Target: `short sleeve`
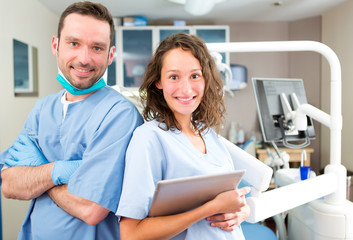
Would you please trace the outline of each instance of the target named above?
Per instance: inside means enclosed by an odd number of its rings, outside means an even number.
[[[127,101],[123,104],[118,104],[112,108],[101,123],[98,130],[93,134],[92,138],[88,144],[82,158],[83,162],[79,169],[73,174],[68,185],[68,191],[73,194],[90,200],[97,203],[113,212],[116,212],[121,192],[124,169],[125,157],[126,150],[131,138],[133,132],[136,127],[142,124],[142,119],[137,110]]]
[[[159,140],[157,135],[152,131],[143,126],[136,130],[127,151],[126,158],[126,164],[124,178],[122,195],[120,201],[117,213],[117,216],[121,217],[122,216],[137,219],[142,219],[147,217],[157,182],[163,178],[164,167],[164,163],[163,159],[165,159],[163,150],[158,142]]]

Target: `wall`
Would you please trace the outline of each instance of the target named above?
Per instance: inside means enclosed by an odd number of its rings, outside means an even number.
[[[303,79],[306,91],[307,101],[312,105],[320,109],[321,107],[321,55],[313,52],[300,52],[296,53],[294,52],[289,54],[289,77],[294,78],[299,78]],[[308,40],[321,42],[321,17],[315,17],[289,23],[289,40]],[[314,126],[316,135],[316,139],[311,141],[310,147],[314,148],[314,153],[311,154],[311,167],[317,174],[321,170],[320,161],[321,124],[320,124],[314,120]]]
[[[56,29],[58,17],[44,7],[36,0],[28,0],[24,1],[18,0],[14,0],[10,1],[0,0],[1,5],[0,22],[1,35],[0,40],[0,70],[1,74],[0,103],[0,110],[1,114],[0,121],[0,152],[9,147],[20,131],[29,112],[37,99],[37,97],[14,97],[13,88],[13,59],[12,54],[13,48],[12,44],[13,38],[34,46],[38,48],[39,88],[39,98],[59,90],[60,86],[55,79],[57,72],[56,61],[50,50],[50,44],[52,35],[56,34]],[[3,239],[16,239],[23,220],[28,208],[29,202],[23,201],[7,200],[2,197],[3,235]]]
[[[353,10],[353,1],[348,1],[344,3],[324,14],[322,18],[322,42],[329,46],[337,55],[341,63],[342,75],[342,113],[343,119],[342,142],[342,163],[348,170],[353,171],[353,165],[352,154],[350,150],[353,131],[353,127],[351,123],[353,122],[353,113],[352,109],[353,97],[352,93],[353,85],[352,77],[353,73],[352,62],[353,64],[353,44],[352,46],[353,38],[352,26],[353,18],[352,12]],[[322,72],[323,80],[321,88],[322,90],[322,95],[321,99],[323,108],[326,112],[330,113],[330,104],[328,96],[330,95],[330,74],[327,62],[323,60],[322,67]],[[322,155],[322,167],[329,163],[330,134],[328,128],[322,128],[321,157]]]

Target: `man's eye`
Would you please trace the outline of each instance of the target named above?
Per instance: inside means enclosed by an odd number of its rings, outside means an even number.
[[[74,47],[78,45],[76,42],[70,42],[70,45]]]
[[[94,47],[94,50],[97,51],[102,51],[102,48],[100,47]]]
[[[177,78],[177,76],[173,75],[169,77],[171,78],[169,79],[176,80]]]

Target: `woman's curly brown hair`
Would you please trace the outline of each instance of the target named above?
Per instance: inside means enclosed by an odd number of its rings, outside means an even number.
[[[174,129],[181,130],[181,127],[175,118],[173,113],[166,103],[163,95],[163,91],[156,87],[156,82],[161,81],[161,71],[165,54],[172,49],[180,48],[186,51],[190,51],[195,58],[199,60],[202,69],[202,73],[205,80],[205,85],[204,94],[200,104],[192,114],[191,124],[193,125],[194,129],[201,133],[208,128],[218,126],[218,133],[221,128],[222,120],[224,116],[225,108],[223,97],[223,83],[213,59],[209,53],[206,45],[199,37],[183,33],[178,33],[168,37],[160,43],[146,69],[143,82],[140,88],[140,97],[144,106],[143,116],[146,121],[156,119],[167,126],[165,130]]]

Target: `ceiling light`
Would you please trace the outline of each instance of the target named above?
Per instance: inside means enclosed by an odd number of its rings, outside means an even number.
[[[221,2],[226,1],[224,0],[170,0],[168,1],[180,4],[184,4],[184,9],[189,13],[196,16],[204,15],[210,12],[213,8],[215,4]]]
[[[277,1],[273,3],[273,6],[282,6],[283,4],[283,2],[281,1]]]

